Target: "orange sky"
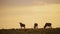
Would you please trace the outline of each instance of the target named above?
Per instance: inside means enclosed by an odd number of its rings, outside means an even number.
[[[37,22],[39,24],[39,28],[43,28],[44,24],[47,22],[49,22],[53,24],[53,26],[52,24],[53,28],[58,27],[60,27],[60,0],[1,0],[0,3],[1,1],[0,6],[1,4],[0,8],[1,6],[0,10],[1,8],[0,13],[0,28],[8,28],[6,29],[11,28],[19,28],[19,22],[24,22],[22,23],[26,24],[26,28],[33,28],[34,23]]]

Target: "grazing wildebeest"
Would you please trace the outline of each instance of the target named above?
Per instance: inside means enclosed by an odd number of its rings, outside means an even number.
[[[19,25],[20,23],[21,30],[23,26],[24,30],[25,28],[25,24],[24,24],[20,22]]]
[[[46,23],[44,27],[44,30],[47,26],[51,28],[52,28],[51,24],[52,25],[51,23]]]
[[[38,28],[38,24],[36,22],[34,25],[34,29]]]

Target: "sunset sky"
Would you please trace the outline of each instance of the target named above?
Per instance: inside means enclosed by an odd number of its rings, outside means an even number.
[[[3,29],[16,28],[20,28],[19,23],[20,22],[24,23],[25,25],[26,23],[26,28],[33,28],[34,24],[34,23],[38,23],[38,27],[41,28],[43,28],[46,22],[52,23],[52,26],[53,28],[60,27],[60,0],[0,0],[0,29],[5,28]]]

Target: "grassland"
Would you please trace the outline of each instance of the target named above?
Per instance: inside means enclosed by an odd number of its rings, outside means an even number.
[[[0,29],[0,34],[60,34],[60,28],[46,29],[41,28],[39,29]]]

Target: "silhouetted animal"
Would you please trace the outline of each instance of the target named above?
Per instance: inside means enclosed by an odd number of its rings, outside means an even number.
[[[38,28],[38,24],[36,22],[34,25],[34,29]]]
[[[20,22],[19,25],[20,23],[21,30],[23,26],[24,30],[25,28],[25,24],[24,24]]]
[[[47,26],[51,28],[52,28],[51,24],[52,25],[51,23],[46,23],[44,27],[44,30]]]

